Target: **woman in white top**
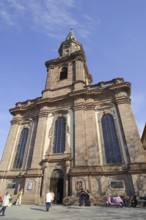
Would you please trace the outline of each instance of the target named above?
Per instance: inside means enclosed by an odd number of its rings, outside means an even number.
[[[5,214],[6,209],[9,204],[11,197],[8,192],[7,192],[4,197],[2,203],[2,209],[0,210],[0,214],[2,211],[2,216],[6,215]]]

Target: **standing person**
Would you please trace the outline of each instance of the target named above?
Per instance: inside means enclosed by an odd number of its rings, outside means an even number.
[[[17,198],[16,205],[19,205],[20,207],[22,200],[23,189],[21,189],[18,193]]]
[[[138,195],[134,195],[131,201],[131,205],[132,207],[136,207],[138,203],[137,196]]]
[[[7,191],[3,199],[2,204],[2,209],[0,210],[0,214],[2,211],[2,216],[6,215],[5,214],[6,209],[9,204],[9,202],[11,198],[11,197]]]
[[[51,208],[51,203],[53,199],[52,196],[51,192],[49,190],[48,193],[46,195],[46,210],[48,213],[50,206]]]
[[[86,193],[82,188],[79,195],[79,206],[83,206],[83,205],[85,202],[85,197]]]
[[[90,206],[91,204],[90,198],[90,194],[89,190],[86,190],[85,199],[85,206]]]
[[[2,203],[2,199],[3,201],[1,194],[0,197],[0,207]]]

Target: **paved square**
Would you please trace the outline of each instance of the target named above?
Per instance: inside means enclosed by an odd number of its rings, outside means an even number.
[[[119,220],[145,220],[146,218],[146,208],[135,208],[129,207],[131,208],[123,207],[124,208],[108,207],[109,208],[99,206],[85,207],[86,206],[81,207],[77,206],[71,206],[53,205],[49,212],[45,212],[45,206],[31,205],[24,205],[20,206],[12,206],[7,208],[6,212],[6,216],[0,216],[1,220],[2,219],[20,220],[18,219],[27,220],[34,220],[32,219],[39,220],[46,220],[44,219],[53,220],[61,220],[59,219],[68,220]]]

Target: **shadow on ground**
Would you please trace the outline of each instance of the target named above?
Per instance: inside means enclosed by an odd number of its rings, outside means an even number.
[[[39,208],[29,208],[33,210],[46,212],[46,210]]]

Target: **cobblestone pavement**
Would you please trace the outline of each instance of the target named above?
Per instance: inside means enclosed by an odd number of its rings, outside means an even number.
[[[6,212],[6,216],[0,216],[0,219],[10,220],[34,220],[32,219],[39,220],[46,220],[44,219],[53,220],[61,220],[59,219],[68,220],[146,220],[146,208],[135,208],[129,207],[131,208],[122,207],[124,208],[109,207],[97,206],[87,207],[71,206],[53,205],[48,213],[45,210],[45,206],[31,205],[23,205],[21,206],[12,206],[7,208]]]

